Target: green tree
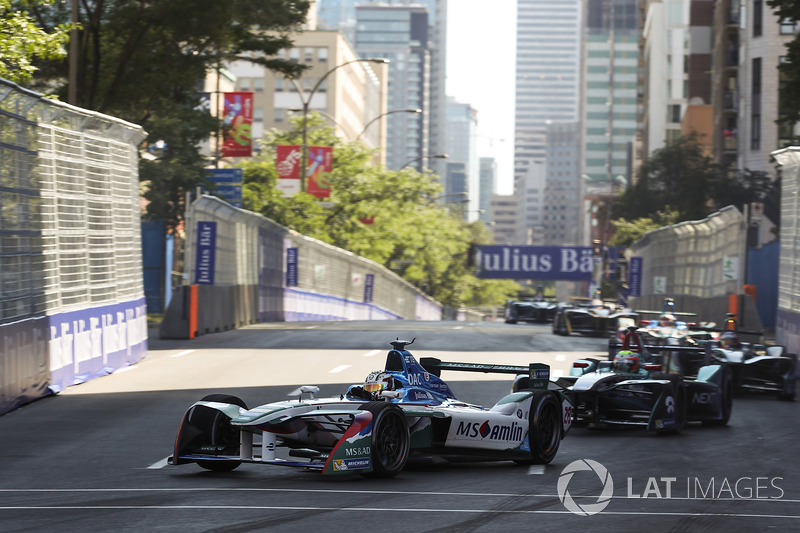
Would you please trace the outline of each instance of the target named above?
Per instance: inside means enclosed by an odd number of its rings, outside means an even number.
[[[660,211],[655,213],[652,217],[643,217],[631,220],[621,218],[611,221],[615,228],[615,233],[609,244],[613,246],[629,246],[644,236],[648,232],[666,226],[674,224],[678,222],[678,213],[674,211],[662,212]]]
[[[275,166],[275,147],[284,144],[301,144],[302,117],[291,118],[289,131],[271,130],[260,144],[262,153],[239,166],[244,169],[244,206],[296,231],[353,252],[385,266],[439,301],[454,308],[463,305],[493,305],[486,302],[487,294],[492,302],[503,301],[507,293],[514,293],[516,285],[476,279],[468,263],[469,243],[482,244],[490,242],[490,235],[482,223],[465,223],[460,209],[442,205],[436,201],[442,192],[436,176],[428,172],[420,173],[412,169],[392,171],[373,163],[374,154],[359,142],[347,142],[335,136],[332,128],[325,125],[321,115],[313,113],[308,117],[307,130],[309,145],[333,146],[333,169],[330,177],[331,193],[324,205],[304,192],[284,199],[277,188],[278,175]]]
[[[53,4],[52,0],[36,0],[22,1],[0,0],[0,77],[20,84],[30,82],[37,68],[34,64],[35,58],[48,59],[59,59],[65,56],[64,44],[68,41],[71,26],[67,24],[58,24],[47,31],[38,26],[34,18],[20,9],[30,6]]]
[[[719,180],[720,170],[705,152],[703,146],[699,144],[696,133],[691,133],[667,144],[664,148],[657,150],[645,161],[640,169],[637,182],[631,187],[613,204],[612,219],[625,218],[629,220],[652,217],[659,211],[676,211],[680,220],[700,220],[715,210],[710,203],[712,199],[712,184]]]
[[[782,55],[784,59],[778,66],[781,74],[781,82],[779,94],[779,104],[780,114],[779,121],[791,126],[800,121],[800,35],[796,35],[794,39],[786,44],[786,53]],[[800,21],[800,0],[768,0],[767,4],[771,7],[779,20]]]
[[[79,55],[75,60],[78,98],[77,105],[112,115],[143,126],[148,133],[147,146],[159,145],[158,160],[142,163],[140,177],[149,184],[144,196],[148,201],[147,218],[165,221],[171,227],[182,221],[185,193],[198,185],[207,185],[204,168],[208,163],[199,152],[200,142],[219,132],[222,125],[201,106],[203,85],[208,73],[231,61],[246,60],[288,75],[297,75],[305,66],[277,58],[277,52],[292,45],[287,32],[298,28],[305,21],[309,0],[232,0],[225,2],[206,0],[155,0],[151,2],[88,0],[80,3]],[[66,61],[45,61],[36,79],[41,89],[49,89],[64,100],[67,94],[68,65]],[[43,30],[69,20],[68,3],[32,7],[30,12]]]

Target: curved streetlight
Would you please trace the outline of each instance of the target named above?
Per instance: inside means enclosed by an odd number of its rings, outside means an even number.
[[[395,113],[403,113],[418,114],[422,113],[422,109],[397,109],[388,111],[377,116],[368,122],[365,126],[361,133],[357,136],[356,141],[358,141],[361,137],[374,122],[385,116]]]
[[[354,63],[364,63],[387,64],[390,60],[383,58],[364,58],[351,60],[336,66],[328,71],[318,80],[309,93],[307,98],[304,98],[304,93],[302,89],[294,78],[288,78],[297,91],[302,103],[303,118],[302,131],[301,177],[301,191],[305,192],[305,182],[306,178],[308,153],[307,136],[307,117],[311,100],[326,78],[335,71],[341,68]]]
[[[445,159],[449,157],[448,154],[438,154],[432,155],[421,156],[413,159],[405,163],[398,171],[402,170],[407,167],[416,162],[425,159],[429,159],[433,158],[438,159]]]

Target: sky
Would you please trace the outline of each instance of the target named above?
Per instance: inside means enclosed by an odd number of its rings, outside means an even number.
[[[461,103],[469,104],[478,111],[478,138],[479,157],[495,157],[498,167],[496,193],[509,195],[513,193],[514,94],[515,71],[516,0],[448,0],[446,93]]]

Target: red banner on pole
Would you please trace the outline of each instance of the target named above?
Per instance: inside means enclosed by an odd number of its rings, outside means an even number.
[[[223,123],[226,129],[221,152],[223,157],[252,157],[252,133],[253,111],[253,92],[226,92],[224,96],[224,116]]]
[[[307,178],[307,192],[312,195],[318,198],[328,198],[330,195],[330,176],[332,169],[332,152],[333,148],[328,146],[308,146],[308,153],[309,151]]]

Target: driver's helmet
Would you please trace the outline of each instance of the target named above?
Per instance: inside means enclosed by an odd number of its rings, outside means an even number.
[[[659,325],[662,327],[669,327],[674,328],[676,324],[676,320],[674,315],[668,313],[661,316],[659,320]]]
[[[721,348],[730,350],[738,348],[738,339],[734,331],[727,331],[722,333],[719,339],[719,343]]]
[[[636,353],[630,350],[621,350],[616,355],[614,361],[614,369],[617,371],[634,373],[639,370],[639,354]]]
[[[395,390],[395,379],[391,374],[382,370],[370,372],[365,381],[363,388],[366,392],[373,394],[377,394],[384,390],[388,390],[390,391]]]

